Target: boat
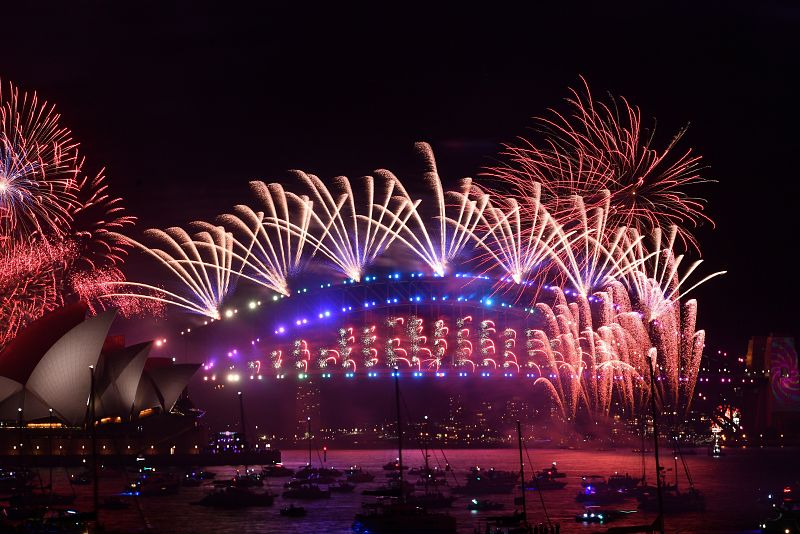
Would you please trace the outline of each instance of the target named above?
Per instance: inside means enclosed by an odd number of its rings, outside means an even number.
[[[775,515],[761,522],[759,526],[761,532],[771,534],[783,534],[787,532],[794,533],[800,532],[800,501],[785,497],[778,503],[773,503],[773,512]]]
[[[135,495],[142,496],[157,496],[177,494],[180,486],[180,482],[178,478],[170,473],[154,473],[150,474],[143,474],[129,485],[129,492]]]
[[[42,518],[41,517],[46,509],[41,506],[33,506],[29,505],[15,506],[9,505],[7,506],[3,506],[0,515],[0,526],[16,527],[18,522],[30,519]]]
[[[609,476],[606,482],[609,488],[613,489],[632,490],[641,484],[641,479],[631,477],[627,472],[624,476],[618,473]]]
[[[32,485],[32,483],[36,475],[33,471],[23,468],[9,470],[0,468],[0,493],[11,493],[17,491],[22,491]]]
[[[432,486],[447,486],[448,484],[447,480],[442,478],[436,478],[434,479],[420,479],[415,482],[415,486],[427,486],[425,487]]]
[[[283,492],[282,496],[286,499],[294,499],[313,500],[326,498],[330,498],[331,494],[331,490],[322,490],[318,485],[311,483],[307,483],[298,487],[290,488]]]
[[[352,529],[357,534],[403,534],[407,533],[444,534],[456,534],[456,521],[454,517],[446,514],[429,512],[425,508],[396,502],[389,504],[383,503],[379,506],[369,507],[368,512],[356,514]]]
[[[303,507],[293,505],[295,504],[290,504],[290,506],[282,508],[279,512],[281,516],[290,517],[303,517],[307,515],[307,510]]]
[[[69,509],[47,509],[41,516],[34,518],[25,520],[21,527],[21,532],[62,533],[69,533],[82,534],[87,532],[89,520],[91,514],[81,513],[75,510]]]
[[[550,467],[541,470],[535,473],[538,475],[546,476],[550,478],[566,478],[566,473],[562,472],[557,469],[557,464],[554,460]]]
[[[328,486],[329,491],[337,493],[346,493],[353,492],[355,485],[344,481],[340,481],[334,484]]]
[[[356,514],[352,526],[352,530],[357,533],[384,534],[412,534],[417,533],[440,534],[456,534],[456,519],[448,514],[432,512],[425,507],[412,504],[407,501],[407,483],[402,476],[404,468],[402,457],[403,451],[403,430],[401,414],[399,382],[399,373],[397,370],[394,374],[396,417],[398,440],[398,453],[396,470],[400,472],[400,477],[396,484],[400,494],[395,498],[380,499],[375,503],[364,504],[366,511]]]
[[[394,470],[406,470],[409,468],[406,466],[402,466],[398,459],[388,462],[382,466],[383,470],[391,471]]]
[[[194,469],[186,472],[182,480],[182,485],[189,487],[196,487],[201,485],[206,480],[212,480],[216,477],[216,473],[204,471],[199,469]]]
[[[687,491],[680,491],[676,489],[668,491],[662,491],[662,497],[663,511],[673,513],[700,511],[705,511],[705,499],[702,493],[692,487]],[[657,493],[646,492],[638,496],[640,510],[648,511],[658,511],[659,507]]]
[[[213,484],[215,488],[235,487],[242,488],[263,487],[263,481],[259,475],[253,472],[249,472],[245,474],[238,473],[230,479],[213,480]]]
[[[372,474],[363,470],[361,467],[356,466],[352,466],[345,471],[346,478],[348,482],[355,483],[371,482],[374,480],[375,476]]]
[[[490,511],[501,510],[505,508],[505,505],[501,503],[496,501],[486,500],[480,500],[473,498],[467,505],[467,509],[471,511]]]
[[[582,503],[590,503],[596,505],[600,505],[613,504],[625,501],[629,496],[624,492],[612,489],[604,485],[600,486],[586,486],[577,494],[575,500]]]
[[[564,489],[567,484],[566,481],[555,480],[553,477],[538,475],[528,481],[526,485],[526,489],[536,491],[557,490]]]
[[[585,523],[604,523],[615,520],[617,518],[637,512],[636,510],[619,510],[603,508],[599,506],[586,506],[583,511],[575,516],[576,522]]]
[[[713,457],[720,457],[724,455],[721,445],[718,438],[716,434],[713,444],[708,448],[708,454]]]
[[[279,464],[268,465],[262,467],[262,477],[273,477],[277,478],[282,477],[289,477],[294,475],[295,471],[292,469],[286,467],[282,464],[278,463]]]
[[[467,477],[465,485],[454,487],[452,492],[473,495],[493,494],[510,493],[518,483],[519,473],[496,470],[493,468],[486,470],[482,470],[478,467],[473,467],[470,473]]]
[[[399,480],[390,480],[389,484],[381,486],[377,488],[367,489],[362,491],[362,495],[369,496],[394,497],[399,497],[404,494],[407,494],[413,491],[413,485],[403,480],[402,482]]]
[[[271,506],[274,501],[274,495],[268,492],[258,493],[250,489],[231,486],[208,494],[198,501],[190,503],[195,505],[219,508],[233,509],[237,508],[258,507]]]
[[[437,491],[427,491],[422,494],[410,494],[406,496],[406,502],[407,504],[419,506],[428,509],[447,508],[451,507],[456,497],[446,495]]]
[[[606,485],[606,477],[599,475],[583,475],[581,478],[581,483],[582,487],[592,486],[596,487]]]
[[[414,476],[419,476],[423,478],[442,478],[446,476],[445,470],[441,469],[437,467],[431,468],[427,466],[422,466],[418,468],[413,468],[408,471],[408,474]]]
[[[666,475],[664,471],[660,471],[659,482],[655,492],[643,491],[638,495],[639,506],[642,510],[678,513],[682,512],[705,511],[705,499],[703,494],[695,488],[688,466],[679,447],[678,439],[674,440],[674,470],[675,476],[674,483],[671,487],[666,485]],[[681,491],[679,487],[678,474],[678,461],[680,457],[689,487],[687,491]],[[661,494],[659,503],[659,490]]]
[[[92,473],[88,471],[82,471],[82,472],[70,474],[69,480],[70,484],[75,485],[90,485],[92,482]]]
[[[486,533],[497,534],[529,534],[535,532],[556,532],[560,531],[560,524],[551,522],[548,517],[548,524],[532,525],[529,521],[527,515],[525,477],[523,457],[523,448],[521,426],[520,421],[516,422],[517,430],[519,457],[519,472],[518,477],[521,482],[520,487],[521,492],[520,496],[514,498],[514,504],[520,504],[522,507],[522,511],[514,510],[513,514],[497,516],[492,516],[487,518],[486,529]]]
[[[342,476],[343,473],[339,470],[334,468],[318,467],[312,467],[307,465],[298,470],[294,474],[294,478],[299,479],[313,479],[317,480],[322,479],[329,479],[334,480]]]

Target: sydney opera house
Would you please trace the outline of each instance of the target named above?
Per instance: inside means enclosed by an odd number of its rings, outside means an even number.
[[[144,456],[178,459],[183,456],[202,454],[209,440],[198,420],[202,413],[180,399],[189,381],[198,369],[200,364],[174,363],[170,358],[149,358],[152,343],[143,343],[125,347],[123,338],[108,335],[116,312],[110,310],[87,318],[87,307],[80,302],[56,310],[29,325],[0,354],[0,455],[7,458],[37,459],[42,463],[81,463],[91,452],[94,442],[98,454],[123,459]],[[94,391],[94,408],[89,400]],[[93,419],[95,433],[91,432]]]

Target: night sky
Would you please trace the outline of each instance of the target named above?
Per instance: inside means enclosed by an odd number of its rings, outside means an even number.
[[[81,145],[90,171],[106,166],[112,186],[139,221],[136,231],[210,218],[248,199],[248,180],[286,181],[286,169],[299,168],[327,177],[364,175],[376,168],[391,168],[401,177],[418,168],[412,142],[428,140],[436,152],[442,177],[453,182],[492,163],[499,144],[525,132],[548,107],[562,107],[568,89],[585,76],[597,97],[607,91],[624,96],[642,109],[644,118],[658,117],[657,146],[663,146],[680,127],[691,124],[683,143],[706,157],[705,176],[718,182],[691,191],[709,199],[708,213],[718,224],[698,231],[708,271],[726,269],[730,272],[697,291],[700,307],[699,326],[708,329],[708,344],[743,353],[749,336],[773,332],[798,335],[797,225],[800,71],[800,8],[771,5],[743,9],[721,1],[666,10],[569,6],[536,11],[458,4],[435,12],[423,7],[389,10],[378,6],[322,10],[306,4],[298,11],[209,6],[202,3],[43,3],[33,7],[3,7],[0,76],[55,103]]]

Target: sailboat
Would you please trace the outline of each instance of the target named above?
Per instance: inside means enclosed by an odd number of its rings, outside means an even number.
[[[397,499],[383,499],[374,505],[367,507],[367,512],[356,514],[352,528],[355,533],[392,534],[408,533],[413,534],[454,534],[456,530],[456,519],[448,514],[430,512],[426,507],[417,506],[408,502],[403,473],[403,431],[400,407],[399,372],[396,367],[394,373],[395,383],[395,398],[397,419],[398,441],[398,449],[399,493]]]
[[[667,487],[666,481],[662,482],[662,495],[661,495],[663,510],[669,512],[703,511],[705,507],[705,499],[702,493],[695,488],[688,466],[680,451],[678,442],[676,437],[674,451],[674,468],[675,478],[674,485]],[[658,510],[658,502],[652,492],[644,492],[638,496],[640,508],[644,510]],[[688,490],[684,491],[679,490],[678,471],[678,461],[680,457],[689,486]]]
[[[487,518],[487,523],[486,532],[493,534],[529,534],[533,532],[533,527],[529,522],[527,517],[525,477],[524,472],[524,465],[522,453],[522,441],[521,426],[519,421],[517,421],[517,426],[519,457],[519,475],[521,494],[520,498],[515,498],[514,503],[522,505],[522,511],[515,510],[512,514],[508,515],[491,516]]]
[[[447,508],[451,507],[455,497],[443,494],[440,490],[434,488],[440,483],[446,482],[443,478],[436,478],[442,476],[445,472],[430,468],[427,441],[423,450],[425,463],[424,467],[415,472],[420,475],[420,480],[417,484],[421,482],[424,487],[424,493],[419,495],[410,494],[406,496],[407,503],[430,508]],[[412,474],[411,470],[408,474]]]

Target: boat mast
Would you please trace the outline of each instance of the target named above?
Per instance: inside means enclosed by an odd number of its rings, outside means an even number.
[[[663,507],[663,502],[661,478],[661,470],[659,458],[658,439],[657,409],[655,397],[656,393],[655,384],[655,370],[654,372],[655,359],[653,358],[649,363],[649,368],[651,381],[650,385],[651,393],[650,397],[653,422],[654,443],[654,447],[656,470],[657,496],[659,515],[657,519],[659,526],[659,533],[664,534]]]
[[[399,370],[396,366],[394,374],[395,380],[395,397],[397,421],[398,441],[398,457],[400,489],[400,501],[402,504],[405,500],[405,493],[403,471],[402,446],[402,434],[403,436],[400,408],[399,372]]]
[[[641,478],[643,487],[646,487],[646,448],[646,421],[644,417],[642,417],[641,450],[640,448],[640,453],[642,465],[642,476]]]
[[[673,453],[674,459],[675,482],[675,487],[676,493],[678,490],[678,454],[679,454],[677,441],[678,437],[675,435],[675,442],[674,455]]]
[[[244,448],[246,444],[246,431],[245,414],[243,400],[243,392],[239,390],[238,395],[239,399],[240,415],[240,428],[242,443],[242,447]]]
[[[242,448],[242,453],[247,453],[246,449],[246,431],[245,416],[243,400],[243,391],[238,391],[239,404],[240,410],[240,428]],[[248,466],[245,462],[245,477],[248,473]]]
[[[310,469],[312,462],[312,449],[311,426],[311,417],[307,415],[307,427],[308,449],[308,465]]]
[[[96,441],[96,428],[95,421],[96,417],[95,396],[95,381],[94,366],[90,366],[90,420],[92,453],[93,473],[93,508],[95,521],[99,522],[98,512],[99,492],[98,484],[99,480],[98,473],[97,450]]]
[[[520,478],[521,496],[523,511],[523,519],[527,522],[526,502],[525,493],[526,491],[525,484],[524,467],[522,451],[521,425],[519,419],[516,422],[517,427],[518,439],[519,459],[520,471]]]

